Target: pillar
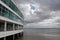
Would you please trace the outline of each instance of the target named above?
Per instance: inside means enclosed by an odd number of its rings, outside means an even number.
[[[13,24],[13,32],[15,29],[15,24]],[[15,35],[13,35],[13,40],[15,40]]]
[[[4,31],[6,31],[7,24],[6,20],[4,26]]]
[[[4,26],[4,30],[6,33],[7,22],[5,21]],[[6,37],[4,37],[4,40],[6,40]]]
[[[15,29],[15,24],[13,24],[13,32]]]
[[[6,40],[6,37],[4,37],[4,40]]]

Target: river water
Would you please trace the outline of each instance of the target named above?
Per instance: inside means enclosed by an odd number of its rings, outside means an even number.
[[[45,28],[38,29],[40,28],[31,28],[33,29],[29,28],[31,29],[24,29],[24,36],[16,40],[60,40],[60,29],[56,28],[58,29],[54,28],[55,29],[47,28],[43,29]]]

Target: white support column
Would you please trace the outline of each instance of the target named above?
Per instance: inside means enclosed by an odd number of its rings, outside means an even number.
[[[15,24],[13,24],[13,32],[15,29]],[[13,35],[13,40],[15,40],[15,35]]]
[[[4,27],[4,31],[6,32],[7,22],[5,20]],[[4,40],[6,40],[6,37],[4,37]],[[6,34],[7,33],[5,33],[5,34]]]
[[[6,40],[6,37],[4,37],[4,40]]]
[[[15,35],[13,35],[13,40],[15,40]]]
[[[18,31],[19,29],[19,24],[18,26]]]
[[[18,30],[21,30],[19,28],[19,24],[18,26]],[[17,35],[19,39],[19,32]]]
[[[4,31],[6,31],[7,24],[6,20],[4,26]]]
[[[13,32],[15,29],[15,24],[13,24]]]

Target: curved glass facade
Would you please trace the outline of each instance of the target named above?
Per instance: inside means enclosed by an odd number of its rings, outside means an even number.
[[[22,13],[19,10],[11,0],[0,0],[0,40],[8,40],[9,38],[10,40],[15,40],[14,38],[17,38],[15,37],[15,34],[17,34],[20,35],[20,32],[22,36],[22,33],[23,33],[23,20],[24,19]],[[17,37],[19,37],[17,36]],[[12,35],[12,36],[11,35]],[[11,37],[10,37],[11,36]]]
[[[0,4],[0,16],[3,16],[14,21],[21,22],[23,23],[23,20],[21,19],[16,15],[5,7]]]
[[[20,10],[19,12],[19,10],[14,3],[10,0],[0,0],[2,1],[7,5],[13,10],[20,16],[23,18],[23,16],[21,12]]]

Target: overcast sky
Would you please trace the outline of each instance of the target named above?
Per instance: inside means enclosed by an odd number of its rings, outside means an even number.
[[[25,26],[25,27],[30,28],[60,28],[60,0],[14,0],[15,3],[19,9],[20,9],[24,16]]]

